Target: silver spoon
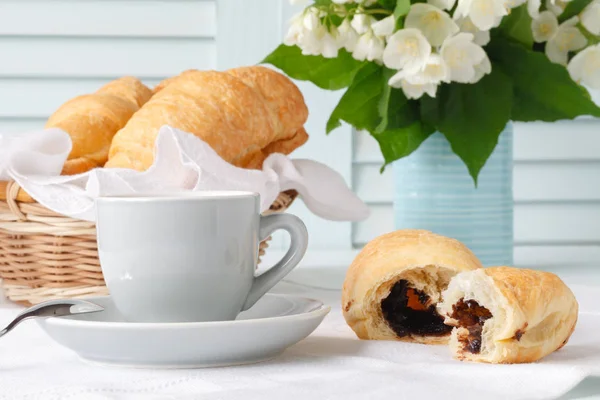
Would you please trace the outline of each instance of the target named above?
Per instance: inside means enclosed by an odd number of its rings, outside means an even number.
[[[27,319],[33,318],[56,317],[67,316],[102,311],[104,308],[88,301],[72,299],[66,299],[64,300],[53,300],[40,303],[29,308],[20,313],[14,320],[7,325],[4,329],[0,330],[0,338],[12,330],[20,323]]]

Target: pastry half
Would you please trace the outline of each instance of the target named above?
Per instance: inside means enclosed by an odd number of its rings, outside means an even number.
[[[260,169],[267,156],[274,152],[288,154],[307,141],[308,135],[303,126],[308,117],[308,110],[302,94],[296,85],[283,74],[262,66],[234,68],[226,71],[209,71],[189,70],[163,81],[154,89],[152,98],[137,111],[122,129],[117,132],[112,142],[106,167],[130,168],[142,171],[150,167],[154,160],[154,144],[161,126],[168,125],[193,134],[208,144],[226,161],[236,166],[251,169]]]
[[[350,267],[345,278],[342,295],[342,303],[344,318],[360,339],[387,340],[396,340],[435,344],[447,343],[452,328],[444,324],[444,319],[438,313],[436,307],[441,298],[441,292],[446,289],[451,278],[461,271],[475,270],[482,267],[480,262],[468,248],[458,241],[423,230],[400,230],[377,237],[363,248]]]
[[[70,135],[72,143],[72,149],[63,167],[62,175],[70,175],[83,173],[97,167],[102,167],[107,160],[111,142],[115,133],[123,127],[132,116],[150,97],[152,93],[149,88],[136,78],[132,77],[122,77],[106,84],[94,93],[77,96],[60,106],[49,118],[45,126],[47,128],[60,128]]]
[[[455,327],[451,333],[450,347],[455,359],[492,363],[517,363],[534,362],[562,347],[566,344],[575,327],[578,313],[578,304],[571,290],[554,274],[540,271],[507,267],[493,267],[461,273],[453,278],[443,296],[443,301],[438,307],[438,311],[445,316],[446,323]]]

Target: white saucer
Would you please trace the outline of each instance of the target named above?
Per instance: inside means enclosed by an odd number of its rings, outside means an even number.
[[[109,296],[85,299],[105,307],[104,311],[76,316],[42,319],[37,321],[50,337],[60,344],[76,352],[82,359],[95,363],[123,366],[154,368],[192,368],[237,365],[263,361],[276,357],[288,347],[302,340],[315,330],[330,310],[329,306],[315,300],[289,295],[267,294],[249,310],[240,314],[236,321],[184,323],[126,323],[114,306]]]

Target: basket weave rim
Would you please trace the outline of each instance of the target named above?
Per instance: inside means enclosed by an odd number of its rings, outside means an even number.
[[[0,181],[0,200],[4,200],[7,201],[11,198],[19,202],[32,203],[36,202],[26,191],[19,186],[17,182],[10,180],[12,181]]]

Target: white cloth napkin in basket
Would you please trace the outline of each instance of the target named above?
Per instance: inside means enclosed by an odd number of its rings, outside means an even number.
[[[14,180],[32,197],[39,203],[56,212],[73,218],[94,221],[94,199],[100,196],[155,192],[217,190],[237,190],[257,192],[261,197],[261,212],[267,210],[282,191],[295,189],[310,211],[316,215],[329,220],[354,221],[365,219],[369,214],[369,209],[348,187],[340,174],[323,164],[312,160],[300,159],[293,160],[282,154],[272,154],[265,160],[262,170],[249,170],[235,167],[225,161],[206,143],[195,136],[169,126],[162,126],[157,137],[154,164],[145,172],[122,169],[98,168],[79,175],[61,176],[60,171],[71,149],[71,140],[67,133],[59,129],[49,129],[16,136],[0,137],[0,180]]]

